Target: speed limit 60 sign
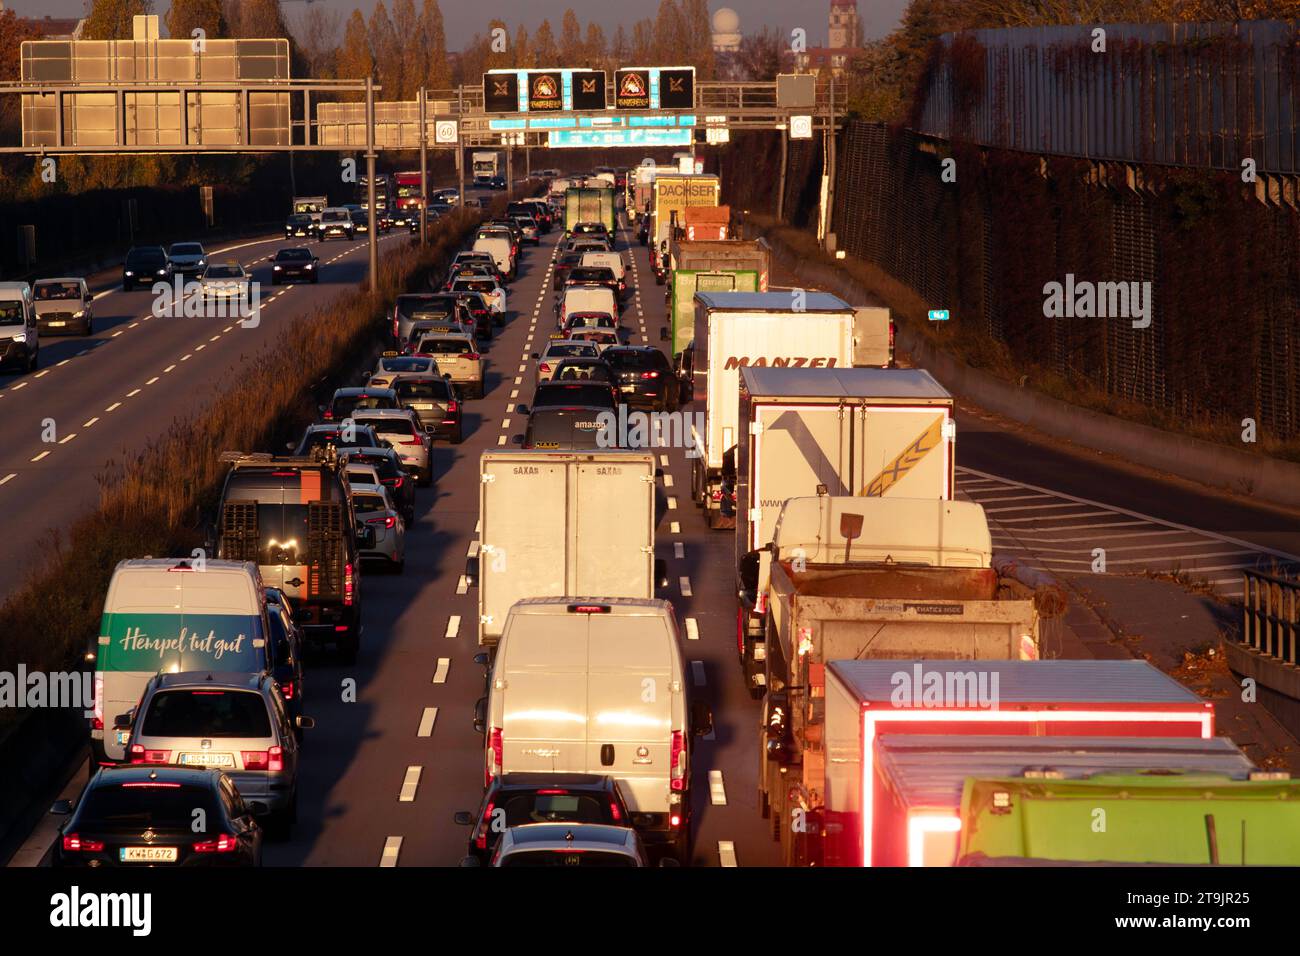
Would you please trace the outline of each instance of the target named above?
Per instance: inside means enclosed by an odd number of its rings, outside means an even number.
[[[435,123],[435,142],[439,144],[452,144],[456,143],[458,139],[457,128],[457,121],[451,120],[442,120]]]

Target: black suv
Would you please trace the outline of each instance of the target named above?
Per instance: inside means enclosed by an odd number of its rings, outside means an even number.
[[[659,411],[675,411],[679,404],[679,386],[672,367],[665,355],[656,348],[649,346],[611,346],[602,353],[601,358],[614,371],[614,381],[622,401],[630,405],[645,405]]]
[[[157,281],[169,282],[173,274],[173,267],[164,249],[160,246],[131,247],[124,260],[122,284],[124,291],[131,291],[138,285],[151,285]]]

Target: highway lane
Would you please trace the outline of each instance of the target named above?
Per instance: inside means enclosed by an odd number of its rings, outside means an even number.
[[[367,269],[366,241],[313,243],[322,267],[320,283],[272,286],[269,259],[279,247],[291,245],[280,236],[238,244],[227,253],[250,268],[254,280],[261,283],[261,315],[255,328],[237,318],[152,317],[153,294],[147,289],[107,291],[95,299],[96,331],[89,337],[43,337],[40,370],[30,375],[0,377],[0,507],[6,511],[6,539],[0,555],[0,599],[17,583],[52,525],[63,526],[98,501],[96,474],[108,459],[138,450],[177,420],[198,410],[223,389],[240,364],[274,341],[292,319],[357,286]],[[381,252],[409,239],[409,233],[396,231],[380,238]]]
[[[490,348],[488,392],[482,400],[468,402],[466,439],[461,446],[435,446],[437,482],[433,493],[420,492],[417,519],[408,534],[406,574],[366,573],[363,580],[365,633],[358,667],[349,669],[323,659],[309,672],[308,711],[319,721],[306,742],[298,824],[289,842],[267,846],[266,862],[271,865],[455,865],[463,855],[467,830],[452,823],[455,810],[477,810],[483,789],[483,739],[472,727],[473,703],[485,693],[485,670],[476,663],[476,593],[462,577],[477,549],[479,455],[506,444],[525,424],[513,407],[531,398],[531,354],[553,329],[549,273],[559,230],[525,253],[518,278],[508,290],[509,320]],[[671,585],[659,595],[673,601],[682,624],[689,679],[714,708],[716,732],[696,745],[692,774],[695,806],[695,861],[700,864],[774,865],[777,853],[755,801],[758,709],[740,684],[733,646],[734,604],[730,536],[709,532],[689,500],[689,474],[683,449],[664,449],[658,506],[657,555],[667,560]],[[644,296],[633,295],[622,318],[638,345],[665,320],[662,293],[653,285],[645,251],[633,247],[638,282],[650,281]],[[722,785],[715,789],[726,805],[712,803],[710,777]],[[357,682],[355,703],[344,700],[349,680]]]

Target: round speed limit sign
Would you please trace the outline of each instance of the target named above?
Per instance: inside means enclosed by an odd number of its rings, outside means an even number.
[[[438,143],[455,143],[457,140],[457,125],[456,121],[440,121],[435,124],[435,141]]]

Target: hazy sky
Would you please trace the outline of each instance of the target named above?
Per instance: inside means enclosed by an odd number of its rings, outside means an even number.
[[[469,3],[464,0],[441,0],[450,47],[457,50],[493,17],[500,17],[513,27],[521,21],[531,30],[547,17],[557,31],[563,11],[571,6],[584,26],[590,19],[598,19],[610,37],[620,22],[628,25],[640,18],[654,15],[659,0],[540,0],[489,0],[485,3]],[[787,30],[799,26],[807,30],[810,42],[818,46],[826,42],[829,0],[709,0],[711,12],[728,5],[739,14],[742,33],[770,26]],[[857,0],[867,38],[886,34],[895,26],[908,0]],[[0,6],[12,9],[24,16],[72,17],[82,15],[87,6],[84,0],[0,0]],[[339,10],[345,18],[357,6],[368,16],[376,0],[314,0],[322,6]],[[293,20],[306,5],[302,0],[282,0],[287,15]],[[170,0],[155,0],[155,11],[164,13]]]

